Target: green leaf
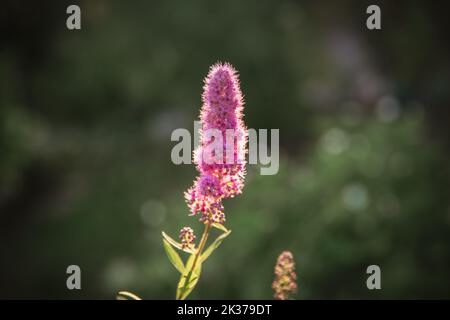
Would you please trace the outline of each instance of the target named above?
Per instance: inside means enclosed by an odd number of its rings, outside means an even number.
[[[186,264],[185,272],[181,276],[178,284],[176,296],[176,300],[183,300],[187,298],[187,297],[192,291],[195,287],[199,279],[201,271],[202,263],[200,257],[197,261],[194,269],[191,273],[191,271],[195,257],[195,254],[192,254],[189,258]]]
[[[174,247],[182,251],[189,253],[195,253],[195,250],[192,248],[183,248],[181,244],[182,243],[180,243],[176,241],[165,233],[166,232],[162,232],[162,235],[164,239]]]
[[[213,223],[212,226],[224,232],[228,232],[228,230],[223,224],[217,223]]]
[[[228,231],[222,234],[214,240],[214,241],[203,253],[200,258],[201,262],[203,262],[210,256],[213,251],[219,247],[222,242],[231,232],[231,230],[228,230]]]
[[[179,272],[183,274],[184,270],[185,270],[184,265],[182,260],[178,254],[167,240],[163,238],[163,242],[164,248],[170,261]]]

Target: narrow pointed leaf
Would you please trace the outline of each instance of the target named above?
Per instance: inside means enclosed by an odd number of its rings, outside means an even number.
[[[228,232],[228,230],[223,224],[217,223],[213,223],[212,226],[224,232]]]
[[[200,258],[201,261],[203,262],[210,256],[213,251],[219,247],[222,242],[231,232],[231,230],[228,230],[228,231],[217,237],[214,241],[203,253]]]
[[[163,242],[164,248],[170,261],[178,271],[182,274],[183,274],[185,268],[182,260],[178,254],[168,241],[165,240],[167,239],[163,239]]]

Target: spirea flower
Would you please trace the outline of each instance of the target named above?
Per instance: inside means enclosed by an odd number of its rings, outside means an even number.
[[[193,246],[195,241],[196,237],[193,230],[189,227],[183,227],[180,231],[179,237],[183,249]]]
[[[246,148],[248,133],[243,121],[243,99],[236,70],[229,63],[219,63],[212,66],[204,82],[204,91],[202,97],[203,103],[200,116],[201,123],[199,147],[194,151],[194,161],[200,174],[192,187],[184,194],[192,215],[202,213],[201,221],[213,223],[217,222],[222,223],[226,220],[223,210],[222,199],[232,197],[241,193],[244,185]]]
[[[297,289],[297,277],[295,271],[295,265],[292,253],[288,251],[283,251],[280,255],[277,260],[275,268],[275,279],[272,284],[272,287],[274,291],[274,299],[279,300],[284,300],[288,299],[290,294],[295,293]]]
[[[204,91],[202,97],[203,103],[200,116],[202,126],[200,132],[200,146],[195,152],[195,159],[199,172],[203,173],[221,175],[241,175],[242,180],[245,173],[245,160],[247,136],[247,130],[242,120],[243,114],[243,99],[237,74],[234,68],[229,63],[221,64],[219,63],[212,66],[204,82]],[[209,146],[215,142],[216,137],[212,135],[215,131],[220,134],[222,139],[221,152],[216,159],[214,152],[210,152]]]
[[[222,190],[221,182],[217,176],[204,174],[205,175],[201,175],[197,181],[198,189],[199,187],[199,192],[203,195],[207,197],[215,198],[219,198],[223,195]]]
[[[201,187],[201,179],[205,177],[203,176],[195,182],[194,186],[189,189],[185,194],[185,197],[189,207],[192,214],[193,215],[199,212],[201,213],[200,221],[203,222],[219,223],[223,224],[225,221],[224,209],[221,202],[222,196],[211,196],[211,192],[203,193],[204,188]]]

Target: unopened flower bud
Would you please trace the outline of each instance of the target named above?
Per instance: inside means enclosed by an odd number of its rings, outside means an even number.
[[[189,227],[183,227],[180,231],[179,237],[183,249],[188,248],[194,245],[194,240],[195,242],[196,237],[193,230]]]

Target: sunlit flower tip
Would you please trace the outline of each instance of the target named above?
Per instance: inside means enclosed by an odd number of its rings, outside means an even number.
[[[194,153],[194,160],[200,173],[217,176],[221,181],[228,176],[239,176],[242,182],[231,187],[237,187],[236,191],[226,193],[223,197],[229,197],[235,194],[239,194],[243,185],[243,180],[245,173],[248,133],[247,129],[242,119],[243,115],[243,100],[238,77],[236,70],[229,63],[218,63],[212,66],[205,80],[204,91],[202,96],[203,104],[200,117],[202,125],[200,132],[200,145]],[[210,129],[218,130],[222,135],[222,152],[218,154],[209,147],[215,139],[214,135]]]
[[[183,227],[180,231],[179,237],[183,249],[191,247],[194,245],[194,240],[195,242],[196,237],[193,230],[189,227]]]
[[[295,293],[297,289],[297,277],[295,271],[295,264],[292,253],[288,251],[283,251],[280,255],[277,260],[275,268],[275,279],[272,284],[272,287],[274,291],[274,298],[277,300],[285,300],[289,298],[289,295]]]
[[[204,91],[202,96],[203,104],[201,118],[204,129],[215,128],[220,130],[224,130],[228,128],[236,128],[241,124],[243,101],[242,94],[240,88],[238,76],[236,70],[228,63],[217,63],[211,67],[209,72],[204,82]]]
[[[229,63],[217,63],[211,67],[208,75],[205,80],[204,91],[202,96],[203,104],[200,117],[202,122],[201,139],[203,145],[209,141],[202,132],[211,129],[216,129],[221,131],[225,142],[227,128],[235,131],[229,131],[237,137],[237,144],[242,144],[245,140],[247,135],[247,131],[242,120],[243,102],[242,94],[240,88],[237,72]],[[240,148],[235,148],[237,152]]]

